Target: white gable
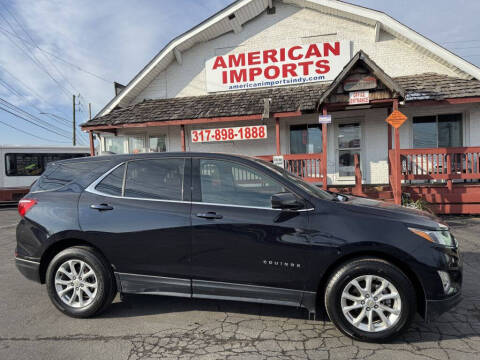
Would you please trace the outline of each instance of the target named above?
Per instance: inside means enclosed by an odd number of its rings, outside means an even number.
[[[269,6],[269,0],[244,0],[238,1],[171,43],[134,78],[124,91],[107,105],[100,114],[104,115],[116,106],[128,106],[144,99],[206,95],[205,72],[205,61],[217,55],[269,49],[286,46],[309,44],[328,41],[349,40],[352,44],[352,55],[362,49],[390,76],[412,75],[421,73],[430,72],[465,78],[480,77],[480,69],[463,60],[391,18],[383,13],[338,1],[326,0],[302,0],[274,1],[275,14],[268,14],[263,10]],[[234,19],[227,18],[231,14],[236,14]]]

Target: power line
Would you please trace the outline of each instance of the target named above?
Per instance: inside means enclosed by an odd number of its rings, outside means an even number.
[[[23,42],[22,44],[26,47],[21,47],[16,43],[11,38],[7,36],[7,37],[12,43],[15,46],[19,49],[41,70],[47,74],[68,97],[70,97],[70,94],[68,90],[64,87],[60,83],[48,70],[43,63],[41,63],[35,55],[30,51],[28,47],[27,48]],[[3,15],[0,11],[0,17],[7,23],[14,33],[18,35],[18,34],[13,27]]]
[[[2,4],[2,5],[6,11],[7,11],[17,24],[27,36],[30,40],[31,44],[34,48],[38,48],[38,45],[22,23],[18,19],[8,8],[5,4]],[[78,92],[69,80],[64,75],[58,68],[50,59],[49,57],[42,53],[42,54],[46,60],[50,63],[60,76],[61,77],[70,85],[73,90]],[[23,40],[23,42],[28,44],[27,40]]]
[[[1,104],[10,108],[10,110],[22,113],[25,115],[20,116],[16,113],[10,111],[4,108],[1,109],[27,121],[32,124],[45,130],[56,134],[63,137],[69,138],[70,136],[61,133],[48,127],[54,127],[53,125],[47,123],[24,110],[20,108],[1,98],[0,99]],[[66,132],[65,130],[55,127],[60,131]],[[25,118],[24,116],[31,118],[29,119]],[[38,123],[46,124],[47,125],[42,125]],[[36,119],[39,123],[35,122]]]
[[[441,42],[444,44],[453,43],[457,43],[474,42],[480,42],[480,39],[475,39],[473,40],[461,40],[453,41],[449,41]]]
[[[8,84],[8,83],[1,79],[0,80],[0,84],[1,84],[8,90],[13,94],[19,96],[26,98],[26,96],[18,91],[12,86]],[[52,120],[53,120],[60,123],[62,125],[66,126],[70,126],[70,122],[65,120],[65,124],[57,119],[56,118],[52,118]],[[35,106],[33,105],[31,105],[32,107],[40,113],[43,112]]]
[[[114,81],[113,80],[109,80],[99,75],[88,70],[84,69],[78,65],[64,59],[58,55],[52,52],[46,50],[40,47],[37,47],[37,49],[46,54],[74,68],[79,71],[80,71],[97,78],[111,85]],[[0,31],[1,31],[5,34],[15,37],[23,41],[26,41],[23,37],[16,35],[12,33],[0,26]],[[32,46],[31,44],[28,45]]]
[[[45,141],[51,142],[68,143],[65,141],[59,141],[45,138],[38,135],[33,134],[29,132],[18,128],[1,120],[0,119],[0,123],[6,126],[16,130],[20,132]]]

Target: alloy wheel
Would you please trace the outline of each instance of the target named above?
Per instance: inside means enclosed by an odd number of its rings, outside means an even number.
[[[375,275],[363,275],[351,280],[345,287],[341,296],[341,305],[342,311],[347,320],[354,326],[362,331],[371,332],[377,332],[387,330],[394,326],[398,321],[400,317],[402,309],[402,304],[400,294],[394,285],[385,278]]]
[[[78,308],[82,308],[88,306],[95,298],[97,294],[97,289],[98,285],[97,281],[97,277],[91,266],[79,259],[71,259],[61,264],[57,270],[55,276],[55,289],[58,296],[62,302],[71,307]]]

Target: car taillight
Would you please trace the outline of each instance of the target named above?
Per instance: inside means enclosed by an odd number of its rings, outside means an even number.
[[[37,200],[33,199],[21,199],[18,204],[18,211],[21,217],[24,217],[27,212],[36,204],[37,204]]]

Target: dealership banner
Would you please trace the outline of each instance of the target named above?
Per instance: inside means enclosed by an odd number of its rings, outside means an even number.
[[[322,43],[316,43],[305,45],[296,45],[280,48],[246,52],[213,57],[206,61],[206,86],[208,92],[240,90],[308,83],[322,81],[333,81],[350,59],[350,41],[331,41]]]

